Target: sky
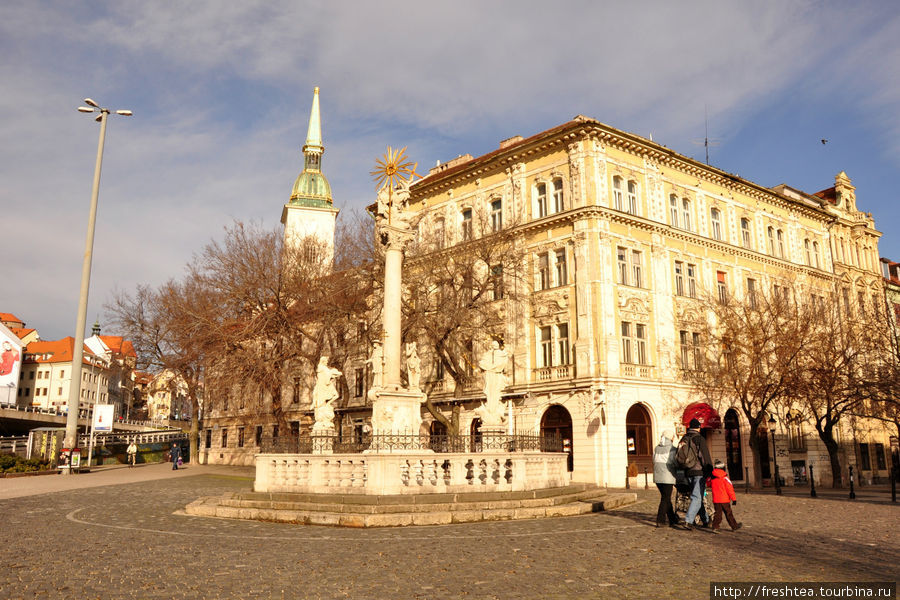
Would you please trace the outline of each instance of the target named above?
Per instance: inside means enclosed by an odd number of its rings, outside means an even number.
[[[76,109],[87,96],[109,109],[132,109],[133,117],[112,116],[108,123],[100,189],[87,324],[108,322],[104,307],[116,292],[181,277],[190,259],[235,220],[256,222],[274,230],[300,170],[313,87],[319,86],[325,149],[323,168],[343,216],[372,202],[375,190],[369,172],[388,146],[405,147],[421,171],[462,154],[482,155],[514,135],[530,136],[583,114],[704,161],[703,137],[710,138],[710,164],[768,187],[783,183],[810,193],[833,186],[835,174],[845,170],[857,188],[857,207],[875,217],[881,255],[900,260],[900,209],[895,195],[900,186],[900,13],[895,2],[746,1],[457,1],[451,2],[107,1],[0,1],[0,199],[4,245],[0,283],[0,312],[14,313],[48,340],[74,334],[99,125]]]

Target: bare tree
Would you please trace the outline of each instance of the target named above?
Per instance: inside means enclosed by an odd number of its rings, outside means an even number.
[[[810,341],[810,325],[801,318],[793,287],[778,285],[772,291],[757,290],[740,297],[726,294],[706,295],[694,306],[682,312],[679,318],[687,338],[682,340],[681,352],[682,372],[685,379],[696,387],[712,405],[737,405],[746,419],[750,430],[749,441],[755,472],[755,485],[762,484],[759,431],[768,415],[789,402],[795,383],[797,370],[803,353]],[[702,349],[693,345],[693,333],[698,334]]]
[[[433,357],[454,382],[455,396],[459,397],[475,383],[476,371],[475,347],[491,338],[503,343],[510,309],[522,300],[525,256],[521,236],[512,223],[503,228],[483,214],[477,213],[462,228],[463,243],[444,249],[443,231],[420,232],[419,240],[409,248],[404,284],[403,310],[405,318],[404,338],[420,342],[420,348]],[[454,435],[459,433],[460,408],[458,403],[452,403],[448,416],[432,399],[435,379],[433,375],[425,385],[428,398],[425,403],[426,409]]]

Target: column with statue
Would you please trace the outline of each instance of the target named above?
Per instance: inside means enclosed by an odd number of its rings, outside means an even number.
[[[374,348],[370,360],[376,376],[370,395],[372,402],[372,432],[376,439],[383,439],[387,436],[397,438],[390,442],[391,449],[403,449],[402,439],[410,441],[409,447],[414,447],[422,422],[421,412],[426,396],[418,387],[418,359],[414,346],[408,348],[409,387],[404,387],[401,380],[402,346],[401,322],[402,270],[404,250],[413,237],[411,222],[412,215],[408,208],[410,188],[414,178],[416,165],[406,159],[405,148],[395,151],[388,147],[387,153],[376,164],[376,168],[372,173],[378,186],[375,225],[376,240],[383,247],[385,256],[383,311],[383,342]]]

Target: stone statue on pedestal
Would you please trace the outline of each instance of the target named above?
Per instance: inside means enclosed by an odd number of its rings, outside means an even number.
[[[370,355],[366,362],[367,364],[371,365],[373,376],[372,386],[369,390],[368,395],[372,396],[375,390],[379,389],[383,386],[384,364],[384,357],[382,345],[380,340],[374,340],[372,350]]]
[[[478,366],[484,373],[484,392],[487,400],[476,410],[482,420],[483,426],[492,427],[502,425],[504,417],[504,408],[501,402],[501,392],[506,388],[508,381],[505,372],[508,360],[508,355],[495,339],[491,344],[491,349],[482,356]]]
[[[333,430],[334,409],[332,403],[339,396],[336,386],[336,380],[343,374],[338,370],[328,366],[328,357],[322,356],[317,367],[316,382],[313,390],[312,401],[315,422],[313,427],[314,431]]]
[[[417,353],[417,346],[416,342],[406,343],[407,365],[407,370],[408,386],[410,390],[420,390],[421,365],[421,361]]]

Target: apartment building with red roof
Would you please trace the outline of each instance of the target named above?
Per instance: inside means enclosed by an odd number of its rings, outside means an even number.
[[[17,404],[43,408],[64,408],[68,407],[69,389],[74,371],[80,372],[81,380],[81,391],[80,408],[86,408],[97,403],[104,404],[108,403],[108,379],[110,367],[109,359],[85,344],[81,369],[73,368],[74,338],[70,336],[60,340],[31,342],[25,347],[23,364],[20,373],[17,394]]]

